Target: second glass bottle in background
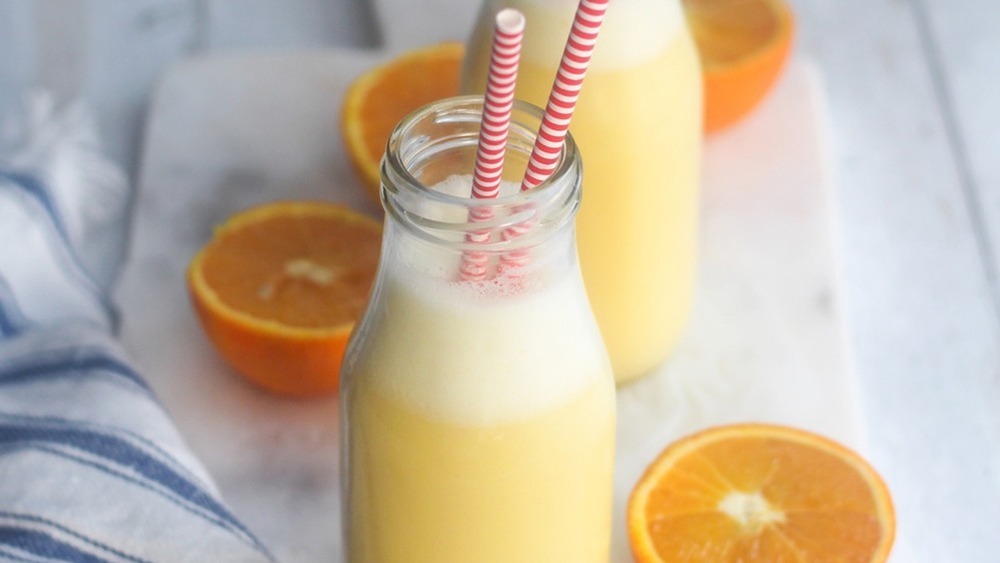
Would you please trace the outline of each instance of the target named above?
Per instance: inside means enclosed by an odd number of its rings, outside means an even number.
[[[616,380],[621,383],[650,372],[670,354],[684,330],[693,298],[696,260],[702,109],[702,81],[696,50],[685,23],[679,0],[615,0],[611,2],[570,128],[586,164],[583,203],[577,221],[578,246],[586,289],[612,361]],[[509,7],[523,11],[527,21],[516,96],[538,106],[545,106],[578,0],[486,0],[468,45],[461,86],[466,94],[484,91],[493,18],[498,10]]]

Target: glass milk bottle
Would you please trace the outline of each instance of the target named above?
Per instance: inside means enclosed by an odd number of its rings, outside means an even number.
[[[611,0],[570,128],[585,161],[584,201],[576,223],[581,264],[587,292],[606,343],[617,380],[621,383],[649,372],[671,354],[685,326],[693,296],[695,272],[702,110],[701,73],[694,44],[686,27],[679,0]],[[493,17],[500,8],[520,9],[527,19],[516,96],[544,108],[578,0],[486,0],[468,45],[461,88],[467,93],[484,91]]]
[[[501,197],[493,200],[472,200],[469,194],[482,104],[481,97],[460,97],[433,103],[403,119],[392,134],[382,166],[382,199],[386,214],[380,267],[367,310],[349,344],[342,373],[342,505],[347,560],[353,563],[543,562],[607,562],[610,540],[615,402],[610,364],[586,298],[578,266],[573,225],[580,198],[581,159],[570,138],[551,179],[529,192],[517,191],[541,116],[539,109],[520,103],[515,107]],[[458,275],[464,252],[485,252],[492,272],[484,281],[464,281]],[[496,265],[504,254],[524,251],[523,265],[497,272]],[[495,219],[470,224],[469,213],[476,206],[490,206]],[[515,225],[531,225],[526,235],[503,241],[501,231]],[[489,243],[465,242],[471,230],[491,232]]]

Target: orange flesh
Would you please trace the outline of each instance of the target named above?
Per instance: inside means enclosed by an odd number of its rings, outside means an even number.
[[[410,112],[426,104],[441,98],[455,95],[458,91],[459,66],[461,59],[461,54],[452,58],[439,56],[415,61],[412,66],[401,66],[380,75],[378,80],[367,94],[369,102],[362,105],[359,117],[364,123],[364,137],[365,147],[374,160],[379,160],[384,150],[389,134],[397,123]]]
[[[673,446],[653,465],[637,487],[629,507],[630,531],[638,561],[882,561],[887,556],[894,534],[894,518],[888,492],[880,478],[861,458],[839,445],[811,435],[767,436],[767,431],[742,434],[737,430],[715,441],[708,439]],[[647,539],[654,553],[647,553],[636,536]]]
[[[226,306],[254,317],[297,328],[323,328],[350,323],[360,316],[366,302],[367,293],[377,265],[378,237],[360,236],[355,225],[334,222],[322,217],[274,217],[222,235],[213,243],[214,247],[202,263],[202,270],[206,283]]]
[[[216,231],[215,236],[192,260],[188,269],[187,282],[193,306],[204,331],[217,352],[235,371],[266,390],[284,395],[311,396],[336,391],[339,385],[339,370],[348,337],[363,309],[375,274],[380,246],[381,224],[339,205],[317,202],[279,202],[267,204],[232,216]]]
[[[795,23],[794,14],[784,0],[683,0],[687,21],[698,49],[703,69],[705,109],[704,131],[711,133],[738,122],[759,105],[772,88],[785,64],[791,48]]]
[[[749,2],[742,0],[727,2],[720,2],[708,0],[686,0],[685,5],[689,16],[688,21],[703,59],[703,65],[708,69],[728,66],[757,52],[778,34],[779,19],[773,10],[760,9],[760,2]]]

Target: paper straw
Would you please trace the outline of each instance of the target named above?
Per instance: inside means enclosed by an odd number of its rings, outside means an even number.
[[[512,9],[503,9],[496,16],[492,47],[473,175],[472,196],[476,199],[494,199],[498,196],[512,115],[515,88],[525,23],[525,18],[519,11]],[[483,251],[465,251],[459,273],[463,280],[477,281],[485,279],[488,273],[489,256]],[[469,211],[470,222],[481,222],[491,220],[494,214],[491,206],[475,206]],[[482,243],[488,242],[490,235],[489,230],[476,230],[466,234],[466,241]]]
[[[581,89],[607,8],[608,0],[580,0],[570,32],[548,100],[520,190],[531,189],[540,184],[554,172]]]
[[[522,191],[534,188],[549,178],[555,170],[569,127],[607,8],[608,0],[580,0],[535,141],[521,186]],[[527,251],[520,249],[501,256],[501,266],[506,267],[523,266],[527,259]],[[522,235],[532,228],[532,221],[526,221],[504,229],[502,234],[503,240],[510,240]]]

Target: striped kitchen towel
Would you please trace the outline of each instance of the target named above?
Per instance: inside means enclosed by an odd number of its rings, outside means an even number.
[[[121,259],[128,194],[122,174],[95,151],[94,130],[81,106],[54,113],[52,105],[41,98],[18,124],[16,139],[0,139],[0,560],[19,561],[237,562],[274,561],[270,552],[225,506],[206,471],[192,455],[154,395],[114,337],[115,316],[107,295]]]

